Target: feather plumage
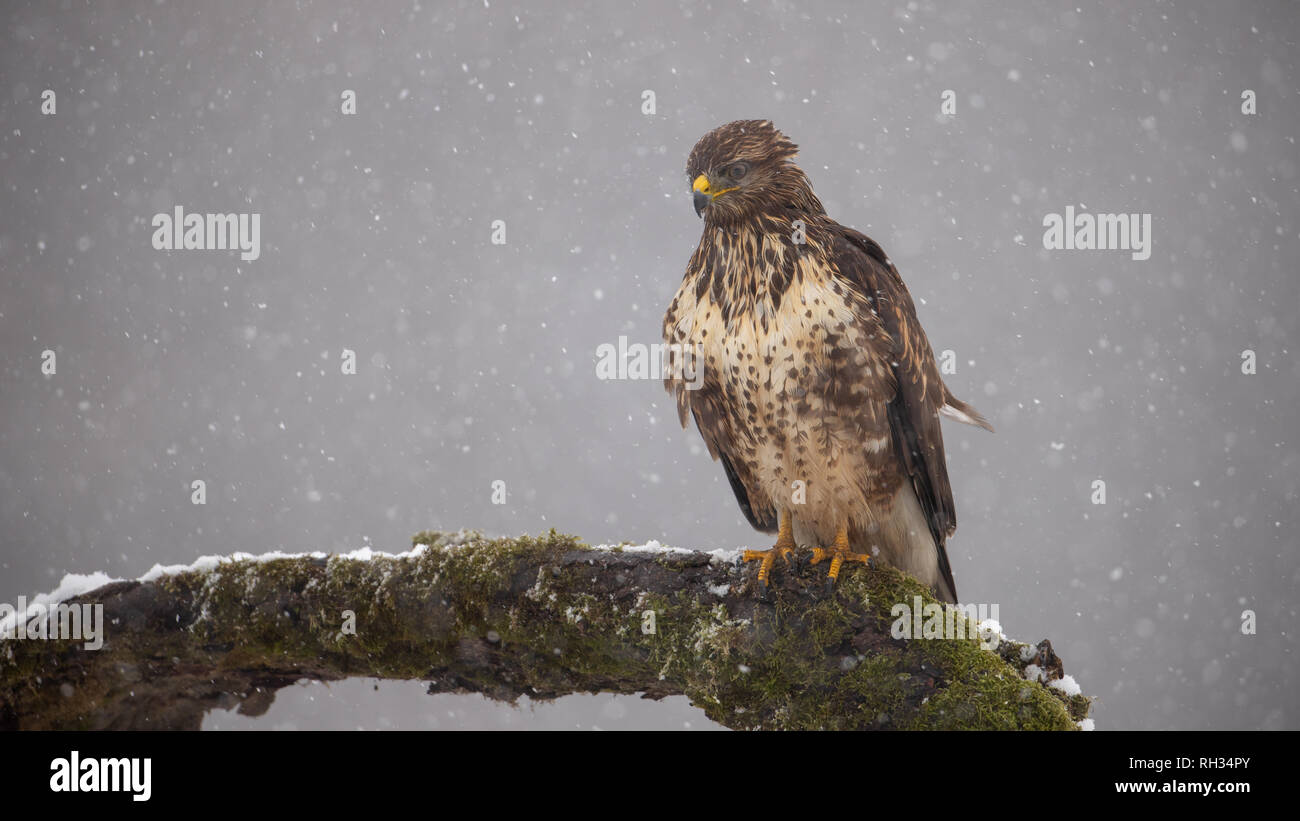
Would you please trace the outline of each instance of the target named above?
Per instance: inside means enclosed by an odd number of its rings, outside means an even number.
[[[798,148],[767,121],[731,122],[703,137],[691,153],[687,170],[696,194],[706,193],[703,234],[664,320],[665,341],[694,351],[703,376],[695,384],[670,374],[664,384],[675,397],[683,426],[693,417],[712,458],[721,460],[742,511],[756,530],[774,531],[782,509],[793,514],[796,529],[825,545],[846,523],[855,546],[915,574],[948,601],[957,597],[945,544],[956,528],[956,514],[944,456],[940,414],[992,429],[974,409],[952,396],[945,385],[905,284],[878,243],[828,217],[808,180],[793,160]]]

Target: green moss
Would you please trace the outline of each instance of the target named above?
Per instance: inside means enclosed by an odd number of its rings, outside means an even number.
[[[748,590],[753,568],[712,566],[709,573],[728,577],[731,592],[721,599],[693,584],[668,596],[636,585],[631,577],[701,572],[698,557],[667,553],[639,563],[617,549],[582,560],[587,544],[553,531],[540,537],[491,539],[474,532],[423,531],[412,541],[427,548],[408,558],[359,561],[336,557],[225,562],[211,572],[187,572],[160,578],[158,588],[187,607],[180,625],[153,625],[136,647],[128,636],[92,660],[101,666],[84,685],[103,703],[121,696],[132,684],[111,670],[115,659],[173,658],[191,666],[283,676],[289,671],[411,679],[453,678],[457,687],[510,700],[525,692],[537,699],[579,691],[684,693],[712,719],[730,727],[811,729],[1002,728],[1069,729],[1088,712],[1089,701],[1024,679],[1013,652],[996,653],[982,647],[977,639],[897,640],[889,637],[894,603],[934,602],[928,589],[894,569],[847,568],[833,594],[821,593],[824,568],[795,570],[759,604]],[[27,687],[50,660],[24,647],[7,664],[0,654],[0,688]],[[643,613],[655,612],[655,632],[642,632]],[[355,617],[355,633],[343,630],[346,612]],[[509,664],[488,663],[501,655]]]
[[[851,644],[866,623],[873,620],[877,631],[886,635],[893,620],[890,610],[897,601],[912,605],[918,594],[926,604],[935,601],[927,589],[906,575],[889,568],[846,574],[833,594],[808,606],[807,596],[776,592],[775,604],[757,624],[730,617],[723,605],[707,607],[687,596],[651,602],[660,615],[661,643],[653,654],[662,675],[682,680],[686,693],[714,719],[732,726],[759,728],[772,726],[832,729],[846,727],[911,728],[1002,728],[1073,729],[1073,720],[1053,690],[1025,680],[997,654],[981,646],[978,639],[896,640],[860,653]],[[976,636],[972,625],[966,635]]]

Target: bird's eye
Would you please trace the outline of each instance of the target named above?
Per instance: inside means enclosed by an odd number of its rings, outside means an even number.
[[[744,177],[749,171],[748,163],[738,162],[729,167],[726,172],[727,177],[733,180],[738,180]]]

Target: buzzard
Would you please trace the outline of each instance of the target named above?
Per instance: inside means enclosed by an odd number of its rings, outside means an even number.
[[[729,122],[700,138],[686,164],[696,212],[704,218],[703,234],[665,316],[663,330],[671,357],[664,384],[675,397],[682,426],[693,417],[713,459],[720,460],[744,515],[758,531],[778,534],[775,546],[767,551],[745,550],[744,561],[757,560],[760,595],[778,556],[792,562],[796,544],[814,544],[813,564],[830,559],[828,586],[833,586],[845,561],[869,564],[874,557],[929,584],[941,600],[956,603],[957,595],[945,545],[956,524],[939,416],[993,430],[977,411],[954,397],[944,384],[904,282],[878,243],[830,218],[794,158],[798,147],[766,119]],[[699,370],[687,380],[684,360],[692,359]]]

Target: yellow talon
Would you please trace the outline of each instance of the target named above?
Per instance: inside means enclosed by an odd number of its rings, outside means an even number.
[[[776,544],[770,550],[745,550],[741,559],[745,562],[757,560],[761,561],[758,576],[760,590],[765,589],[770,571],[778,554],[791,562],[790,556],[796,551],[792,533],[792,519],[788,513],[783,512],[779,518],[779,532]]]
[[[811,564],[817,564],[828,558],[832,561],[828,578],[832,584],[836,581],[844,562],[858,562],[870,566],[872,558],[868,555],[854,552],[850,549],[847,525],[843,525],[838,531],[833,545],[828,549],[814,548]]]
[[[761,560],[758,576],[759,583],[766,583],[770,570],[774,563],[777,555],[787,556],[795,551],[791,547],[774,547],[768,550],[745,550],[743,554],[743,560],[747,562],[755,560]]]

